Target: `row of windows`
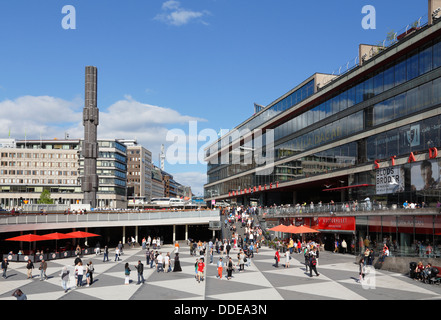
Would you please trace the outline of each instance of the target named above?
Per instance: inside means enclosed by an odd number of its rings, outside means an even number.
[[[205,189],[205,196],[208,197],[225,194],[231,191],[252,186],[268,184],[276,181],[283,182],[330,172],[358,165],[359,154],[367,154],[367,161],[382,160],[387,160],[394,156],[407,156],[411,152],[426,151],[431,147],[441,147],[441,115],[439,115],[373,136],[368,137],[365,144],[360,144],[353,142],[299,159],[281,164],[276,166],[265,175],[252,174],[234,179],[228,181]],[[281,148],[280,153],[285,152]],[[292,155],[288,151],[287,156]]]
[[[5,166],[14,167],[60,167],[58,168],[65,167],[76,167],[76,163],[74,162],[31,162],[11,161],[1,161],[0,164],[1,167],[7,167]]]
[[[367,138],[367,160],[371,161],[384,159],[388,159],[392,156],[408,155],[412,152],[421,151],[425,151],[432,147],[441,147],[441,116],[436,116],[395,129]]]
[[[76,179],[16,179],[0,178],[0,184],[30,184],[28,185],[37,184],[49,184],[70,185],[74,185],[78,182],[77,181]]]
[[[252,130],[284,111],[299,103],[309,97],[314,93],[314,80],[312,80],[283,99],[263,112],[262,113],[245,124],[239,127],[235,131]],[[218,141],[218,148],[224,145],[227,145],[227,142],[231,140],[230,134],[228,134]]]
[[[432,106],[441,103],[441,77],[432,81],[386,100],[374,105],[373,108],[373,121],[367,121],[366,125],[368,127],[372,125],[376,126],[401,117],[405,116]],[[368,120],[371,117],[367,117]]]
[[[55,159],[74,159],[77,157],[76,154],[68,154],[48,153],[11,153],[3,152],[0,154],[2,159],[3,158],[28,158]]]
[[[0,175],[46,175],[67,176],[77,176],[77,171],[64,171],[44,170],[9,170],[1,169],[0,171]]]
[[[405,82],[413,79],[417,77],[441,66],[441,39],[437,39],[434,43],[431,42],[425,46],[410,53],[405,57],[388,66],[381,70],[371,74],[362,82],[321,103],[317,106],[310,110],[275,128],[275,139],[277,140],[287,135],[307,127],[330,116],[369,99]],[[417,102],[413,105],[417,106]]]

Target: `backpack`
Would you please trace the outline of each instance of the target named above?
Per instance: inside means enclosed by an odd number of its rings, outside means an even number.
[[[311,264],[312,266],[316,266],[316,262],[317,264],[316,259],[316,258],[313,257],[311,260]]]

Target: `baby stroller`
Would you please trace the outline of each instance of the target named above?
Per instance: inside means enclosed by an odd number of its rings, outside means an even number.
[[[417,263],[415,262],[410,262],[409,267],[409,275],[411,279],[415,279],[417,276],[416,272],[415,271],[417,267]]]

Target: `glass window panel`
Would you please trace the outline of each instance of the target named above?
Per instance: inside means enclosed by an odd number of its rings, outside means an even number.
[[[440,134],[439,131],[439,117],[432,117],[434,118],[427,119],[422,122],[421,129],[422,134],[421,135],[421,143],[429,148],[432,147],[439,147]]]
[[[433,100],[432,98],[433,104],[436,104],[441,103],[441,78],[440,78],[433,80],[433,91],[432,89],[433,95]]]
[[[365,81],[364,90],[364,94],[363,99],[364,101],[369,99],[373,97],[374,95],[373,82],[373,78],[371,77]]]
[[[348,103],[347,99],[348,95],[347,91],[345,91],[340,94],[340,111],[342,111],[346,109],[347,109],[348,105]]]
[[[339,112],[339,96],[332,98],[331,101],[331,111],[332,109],[331,113],[334,114]]]
[[[419,71],[418,64],[418,55],[416,51],[412,52],[414,53],[409,54],[409,56],[407,60],[407,81],[408,81],[418,76],[418,69]]]
[[[433,68],[437,68],[441,66],[441,38],[439,38],[433,47]]]
[[[394,119],[394,98],[392,98],[385,101],[384,120],[385,122],[390,121]]]
[[[354,105],[355,103],[355,87],[351,87],[348,91],[347,89],[348,95],[347,99],[348,101],[348,108]]]
[[[325,103],[325,111],[326,117],[330,116],[332,114],[331,111],[331,101],[328,99]]]
[[[395,78],[394,80],[395,74],[395,70],[393,66],[387,66],[384,72],[384,91],[391,89],[394,86],[395,82]]]
[[[394,112],[396,117],[398,118],[403,116],[406,115],[406,104],[405,106],[406,98],[406,92],[395,97],[395,102],[394,106],[395,110]]]
[[[432,69],[432,45],[422,48],[419,54],[419,73],[420,75],[424,74],[428,72]]]
[[[395,129],[388,132],[387,135],[388,139],[387,140],[387,154],[390,156],[397,155],[399,150],[398,151],[399,135],[398,130]]]
[[[356,104],[357,104],[363,101],[364,87],[364,83],[361,83],[356,86]]]
[[[395,86],[399,85],[405,82],[406,80],[406,61],[403,57],[403,59],[399,60],[395,66],[394,70],[395,72]]]
[[[374,75],[373,80],[373,86],[374,94],[377,95],[383,92],[383,79],[384,75],[382,71]]]
[[[406,115],[415,112],[418,108],[418,88],[414,88],[414,89],[409,90],[406,95]]]
[[[374,125],[377,125],[383,122],[384,112],[384,105],[381,101],[381,103],[376,104],[373,109],[374,115]]]
[[[432,82],[429,82],[419,87],[419,99],[420,103],[419,105],[420,109],[425,108],[431,105],[432,103]]]

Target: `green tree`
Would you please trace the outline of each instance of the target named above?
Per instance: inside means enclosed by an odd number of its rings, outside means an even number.
[[[52,198],[51,200],[51,195],[49,190],[45,189],[44,189],[40,196],[40,199],[38,200],[38,204],[53,204],[54,202]]]

